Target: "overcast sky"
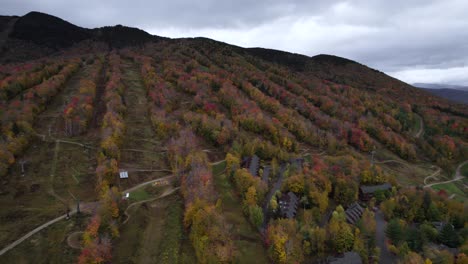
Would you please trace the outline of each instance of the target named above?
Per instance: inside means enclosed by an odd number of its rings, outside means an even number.
[[[166,1],[118,0],[0,0],[0,12],[5,15],[22,15],[33,10],[52,14],[80,26],[91,27],[120,24],[141,28],[153,34],[170,37],[182,37],[203,36],[245,47],[261,47],[278,49],[312,56],[323,53],[346,57],[380,70],[409,83],[420,82],[468,85],[468,0],[442,0],[438,1],[424,0],[357,0],[353,1],[311,0],[282,1],[276,0],[236,0],[232,1],[212,0],[195,0],[191,1],[173,0]]]

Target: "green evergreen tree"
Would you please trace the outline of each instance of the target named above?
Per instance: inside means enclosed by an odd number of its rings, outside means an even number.
[[[430,194],[428,191],[425,191],[424,193],[423,202],[423,206],[422,206],[425,211],[427,211],[428,210],[430,205],[431,205],[432,201]]]
[[[260,227],[262,225],[264,218],[262,210],[263,209],[256,205],[254,206],[249,207],[249,216],[250,220],[256,227]]]
[[[460,243],[459,238],[453,226],[449,223],[448,223],[444,225],[439,235],[439,241],[444,244],[450,247],[454,247],[452,248],[458,247]]]
[[[406,233],[406,241],[408,244],[409,248],[413,251],[417,252],[421,250],[422,248],[422,244],[421,233],[419,229],[415,228],[410,228]]]
[[[391,241],[394,245],[399,245],[401,241],[402,241],[404,237],[403,228],[401,224],[399,219],[392,219],[388,224],[386,229],[385,232],[387,236]]]
[[[440,219],[440,215],[441,215],[439,210],[435,204],[434,206],[433,202],[429,207],[427,211],[426,216],[429,221],[439,221]]]

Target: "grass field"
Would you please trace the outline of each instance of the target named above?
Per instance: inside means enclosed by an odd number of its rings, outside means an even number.
[[[468,163],[465,164],[465,165],[461,167],[460,171],[463,176],[468,177]]]
[[[87,224],[86,216],[81,215],[79,216],[75,216],[66,221],[60,221],[36,234],[4,255],[0,257],[0,263],[16,263],[20,264],[25,263],[55,263],[59,264],[64,263],[76,263],[81,250],[70,248],[66,242],[67,236],[74,232],[83,230]]]
[[[183,213],[183,205],[181,197],[176,193],[170,196],[154,202],[145,203],[132,213],[132,217],[121,229],[121,235],[115,242],[113,263],[191,263],[195,258],[189,239],[183,229],[182,223]]]
[[[237,255],[238,257],[235,261],[235,263],[268,263],[268,259],[266,257],[266,252],[262,244],[262,241],[258,231],[248,222],[243,213],[241,202],[235,192],[232,185],[224,171],[227,163],[223,162],[212,167],[213,172],[215,187],[220,196],[222,203],[223,215],[231,227],[229,232],[232,236],[235,245],[238,251]]]
[[[418,164],[409,163],[402,160],[393,153],[383,148],[377,150],[375,155],[375,159],[378,165],[384,169],[388,174],[395,176],[398,182],[402,185],[422,185],[426,177],[434,173],[436,169],[431,167],[432,164],[428,164],[424,163]],[[379,163],[382,161],[388,161],[390,160],[401,161],[399,162],[393,162]]]
[[[71,193],[83,201],[95,201],[94,182],[94,161],[95,155],[94,151],[89,156],[82,147],[63,143],[58,144],[58,153],[56,162],[53,162],[54,158],[55,142],[44,141],[35,137],[23,155],[17,159],[25,161],[25,176],[21,175],[19,163],[14,164],[6,178],[9,182],[1,187],[5,194],[0,197],[0,243],[0,247],[5,246],[40,225],[66,212],[67,205],[75,203]],[[40,134],[56,137],[64,137],[63,132],[60,128],[60,117],[64,105],[73,92],[78,90],[79,80],[86,77],[87,68],[82,68],[68,81],[66,86],[48,105],[46,110],[38,116],[38,121],[34,127],[35,131]],[[95,142],[95,136],[90,134],[67,139],[89,143]]]
[[[113,254],[113,263],[192,263],[195,258],[191,244],[183,228],[182,222],[183,216],[183,204],[182,199],[177,192],[170,196],[138,205],[130,210],[131,217],[127,223],[121,227],[120,238],[116,239]],[[146,92],[136,65],[126,61],[124,68],[124,79],[127,86],[132,88],[127,89],[125,96],[127,104],[133,106],[128,108],[126,119],[127,130],[122,153],[121,163],[124,168],[147,169],[155,169],[166,168],[164,153],[157,153],[161,147],[159,142],[155,141],[155,135],[148,117]],[[150,199],[158,196],[170,186],[158,186],[148,185],[130,193],[129,203]],[[168,173],[156,172],[129,172],[129,179],[120,180],[121,190],[141,182],[164,176]],[[144,151],[131,151],[131,149],[139,149]]]
[[[172,185],[157,185],[149,184],[135,190],[131,192],[130,191],[129,200],[129,204],[132,203],[141,201],[149,199],[156,198],[167,190],[172,189]]]
[[[437,190],[435,191],[444,190],[447,192],[449,196],[453,194],[455,194],[454,200],[455,199],[464,202],[468,202],[468,197],[467,193],[463,191],[463,183],[461,182],[452,182],[450,183],[440,184],[432,186],[432,189]]]
[[[415,136],[419,131],[421,127],[421,117],[419,115],[415,114],[414,117],[415,115],[414,122],[413,121],[412,126],[410,130],[411,134]]]
[[[152,196],[146,191],[146,188],[140,188],[130,193],[130,197],[129,198],[130,202],[136,202],[148,199]]]
[[[136,170],[141,169],[145,170],[156,169],[166,169],[167,167],[165,160],[165,152],[161,152],[161,142],[156,141],[156,136],[153,130],[148,113],[148,104],[146,94],[146,90],[143,85],[138,66],[129,61],[124,61],[122,69],[123,73],[123,81],[127,88],[124,95],[125,101],[127,105],[132,106],[127,108],[127,112],[125,117],[126,131],[121,152],[120,169],[129,170],[129,179],[119,179],[119,188],[123,190],[142,182],[161,177],[166,176],[168,172],[131,171]]]

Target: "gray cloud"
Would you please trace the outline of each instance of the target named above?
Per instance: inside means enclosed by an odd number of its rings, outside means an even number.
[[[407,82],[442,82],[468,85],[468,17],[466,13],[468,2],[463,0],[396,0],[392,1],[374,0],[338,1],[322,0],[316,1],[298,0],[294,1],[264,0],[253,1],[245,0],[230,1],[210,0],[186,1],[179,0],[165,1],[118,0],[100,1],[83,0],[79,1],[45,0],[2,0],[1,10],[9,14],[21,15],[32,10],[40,11],[56,15],[78,25],[88,27],[121,24],[142,28],[154,34],[171,37],[204,36],[246,47],[257,46],[285,50],[310,55],[325,53],[338,55],[353,59],[388,73]]]

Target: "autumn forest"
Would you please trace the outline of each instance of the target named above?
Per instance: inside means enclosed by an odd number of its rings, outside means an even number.
[[[80,38],[72,45],[47,37],[40,43],[24,39],[25,20],[45,19],[46,14],[33,14],[18,18],[14,29],[16,37],[7,41],[2,50],[0,72],[0,262],[5,263],[467,263],[468,259],[468,160],[468,107],[435,96],[353,61],[329,55],[311,57],[264,49],[246,49],[204,38],[170,39],[148,36],[136,29],[119,26],[100,29],[100,36],[63,21],[56,22],[66,30],[78,30]],[[139,41],[125,41],[132,36]]]

